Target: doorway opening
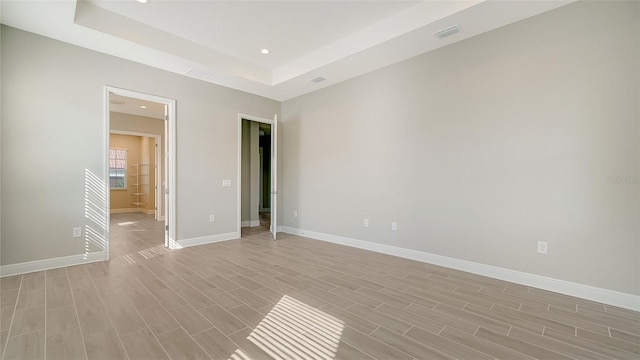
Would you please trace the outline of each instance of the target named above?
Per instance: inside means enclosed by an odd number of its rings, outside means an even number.
[[[109,225],[110,239],[110,256],[113,258],[151,249],[164,245],[164,208],[158,185],[162,186],[161,170],[165,166],[160,155],[163,148],[161,139],[165,136],[162,119],[139,116],[111,111],[111,129],[109,139],[110,146],[109,153],[110,221]],[[156,132],[152,134],[121,130],[117,128],[139,128],[144,126]]]
[[[271,165],[271,124],[258,123],[259,129],[259,191],[259,226],[270,230],[271,220]]]
[[[238,193],[238,221],[239,227],[238,232],[240,236],[261,235],[265,238],[276,239],[277,227],[277,138],[277,117],[272,120],[247,115],[239,114],[239,161],[238,176],[239,180]]]
[[[175,242],[175,160],[173,156],[175,144],[175,100],[105,86],[107,136],[106,141],[107,165],[105,182],[109,185],[109,198],[107,202],[108,229],[106,239],[106,259],[124,256],[133,259],[132,255],[137,254],[145,258],[160,253]]]

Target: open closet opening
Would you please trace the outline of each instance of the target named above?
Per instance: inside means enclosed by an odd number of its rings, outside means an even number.
[[[271,203],[271,125],[267,124],[259,123],[259,184],[259,212],[260,226],[269,229],[271,224],[270,219]]]
[[[270,207],[271,189],[270,185],[271,175],[271,125],[248,120],[242,120],[242,182],[241,186],[242,198],[242,228],[260,228],[253,231],[270,231]]]
[[[275,239],[277,231],[276,221],[277,207],[277,170],[276,163],[277,159],[276,134],[277,119],[265,119],[244,115],[239,115],[239,142],[240,146],[239,173],[240,182],[239,193],[239,231],[241,236],[254,235],[259,235],[269,239]]]

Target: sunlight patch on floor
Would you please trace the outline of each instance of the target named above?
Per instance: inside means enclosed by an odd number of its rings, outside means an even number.
[[[136,263],[135,259],[129,255],[128,254],[123,256],[122,255],[123,260],[129,264],[129,265],[134,264]]]
[[[157,256],[162,255],[170,251],[170,249],[165,248],[163,244],[159,246],[142,250],[138,251],[137,253],[145,259],[149,259]]]
[[[344,326],[344,322],[293,298],[285,295],[258,325],[247,338],[250,341],[266,353],[275,359],[286,359],[315,360],[333,359],[337,351]],[[243,360],[249,358],[239,349],[231,355],[230,360]]]
[[[240,349],[237,349],[231,356],[229,359],[230,360],[254,360],[250,357]]]

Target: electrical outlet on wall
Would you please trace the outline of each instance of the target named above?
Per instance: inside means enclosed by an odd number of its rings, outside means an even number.
[[[396,229],[397,231],[397,222],[392,222],[391,225],[391,229],[395,231]]]
[[[215,222],[215,215],[213,214],[212,213],[209,217],[209,222],[211,222],[211,223]]]
[[[74,238],[78,238],[82,236],[82,228],[80,227],[75,227],[72,229],[73,231],[72,233]]]
[[[369,221],[368,219],[364,219],[363,226],[365,227],[369,227]]]
[[[298,211],[296,210],[294,210],[293,215],[294,218],[297,218],[298,216]]]
[[[537,252],[541,254],[547,254],[548,250],[548,243],[546,242],[538,241],[537,244]]]

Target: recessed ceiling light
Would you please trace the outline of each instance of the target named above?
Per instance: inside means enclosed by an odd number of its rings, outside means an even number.
[[[269,54],[271,52],[267,49],[265,48],[261,50],[261,53],[265,55]]]
[[[143,109],[147,109],[147,106],[143,105],[140,105],[140,108]]]
[[[144,3],[143,4],[148,2],[148,0],[136,0],[140,3]]]

